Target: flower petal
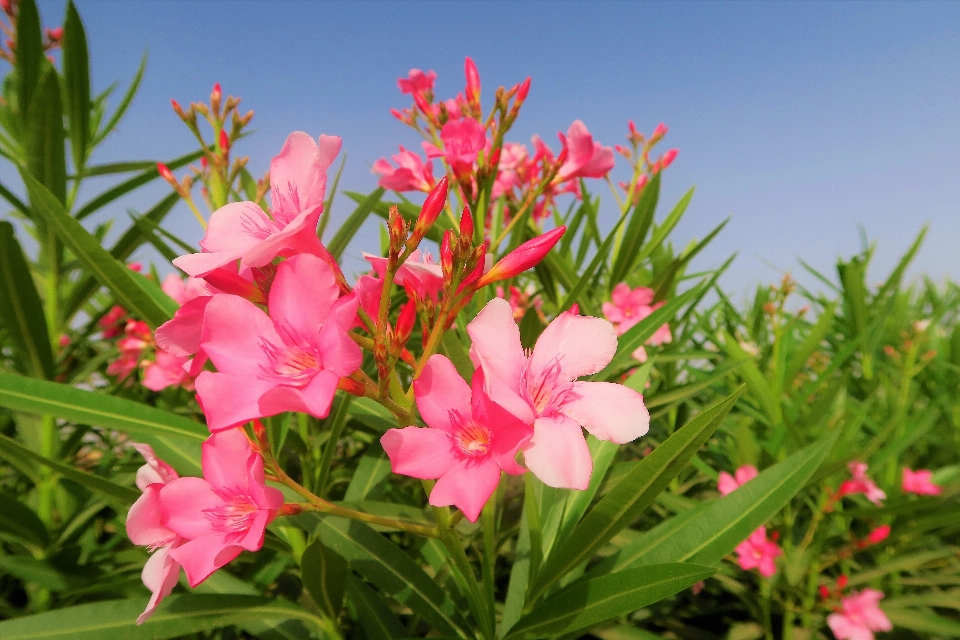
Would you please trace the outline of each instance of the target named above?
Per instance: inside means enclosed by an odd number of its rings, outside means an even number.
[[[538,418],[534,425],[534,435],[524,448],[524,457],[526,465],[542,482],[552,487],[584,490],[588,488],[592,471],[592,459],[580,426],[568,417],[558,413],[551,416]]]
[[[576,382],[572,393],[560,408],[562,412],[583,426],[586,430],[599,439],[621,444],[633,441],[646,433],[649,428],[649,413],[644,405],[642,395],[624,385],[605,382]]]
[[[158,327],[155,333],[156,344],[163,350],[175,356],[185,357],[195,354],[200,349],[200,344],[203,320],[207,304],[213,298],[210,296],[200,296],[188,301],[176,311],[172,319]]]
[[[136,624],[140,625],[148,619],[163,599],[172,592],[178,581],[181,566],[170,554],[170,547],[163,547],[154,552],[146,562],[142,571],[141,576],[143,583],[152,593],[151,597],[144,611],[137,619]]]
[[[485,503],[496,489],[501,473],[499,466],[489,457],[465,459],[452,468],[439,479],[430,494],[429,503],[434,506],[456,506],[462,511],[467,519],[472,522],[476,521]]]
[[[252,377],[260,375],[271,364],[261,345],[263,341],[279,346],[284,344],[266,313],[249,301],[234,295],[219,294],[211,297],[205,311],[200,346],[221,373],[242,374]]]
[[[435,354],[429,358],[420,375],[413,383],[418,409],[425,423],[429,426],[455,435],[458,431],[457,426],[451,423],[451,412],[458,414],[466,420],[472,415],[471,404],[471,391],[450,360],[443,355]]]
[[[246,435],[239,429],[229,429],[212,434],[202,445],[201,461],[204,480],[214,487],[225,487],[233,491],[248,492],[248,476],[249,460],[253,452]]]
[[[520,332],[514,318],[513,311],[508,301],[501,298],[492,298],[466,328],[471,340],[470,355],[475,367],[481,366],[481,358],[487,377],[496,377],[510,388],[519,389],[521,375],[525,359],[520,338]]]
[[[225,534],[207,536],[186,542],[171,551],[171,556],[181,564],[186,574],[190,586],[195,588],[214,572],[234,559],[242,552],[243,548],[233,543],[234,535]]]
[[[549,366],[552,361],[557,360],[563,375],[566,379],[571,380],[598,372],[610,362],[617,350],[617,333],[609,322],[601,318],[581,316],[568,312],[563,312],[549,324],[537,341],[530,362],[530,370],[538,372]]]
[[[145,488],[143,494],[129,509],[126,520],[126,529],[128,537],[134,544],[141,546],[154,546],[168,543],[177,535],[162,523],[163,517],[160,499],[161,484],[153,484]]]
[[[207,512],[224,506],[225,502],[214,490],[210,483],[202,478],[184,477],[176,480],[165,486],[160,494],[161,513],[165,526],[178,535],[191,540],[210,535],[216,532]]]
[[[391,470],[395,473],[423,479],[435,479],[439,478],[457,464],[461,458],[450,435],[440,429],[412,427],[390,429],[381,437],[380,441],[391,462]]]
[[[339,290],[331,267],[315,256],[308,254],[301,254],[286,260],[279,265],[269,293],[269,312],[278,333],[282,334],[286,343],[291,345],[312,346],[333,304],[337,301]],[[308,290],[310,295],[303,295]]]
[[[209,429],[213,432],[231,428],[253,419],[264,416],[260,403],[261,397],[277,385],[274,382],[245,374],[233,374],[202,371],[196,379],[196,390],[201,400]]]
[[[362,352],[358,344],[351,339],[348,332],[355,322],[360,302],[359,296],[353,292],[342,297],[334,302],[316,339],[316,347],[321,359],[321,365],[323,369],[331,371],[340,376],[348,376],[357,370],[362,362]]]

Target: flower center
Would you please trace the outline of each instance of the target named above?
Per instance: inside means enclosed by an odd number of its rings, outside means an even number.
[[[318,364],[315,355],[305,350],[299,349],[293,349],[288,351],[276,362],[275,367],[277,374],[287,377],[292,377],[299,376],[307,370],[317,368]]]
[[[223,506],[205,510],[207,516],[216,528],[224,532],[238,532],[248,530],[258,509],[246,496],[238,496]]]
[[[484,454],[488,452],[493,436],[488,428],[475,422],[472,422],[463,427],[456,437],[456,442],[462,453],[468,456],[476,456]]]
[[[525,398],[536,411],[539,416],[548,413],[563,403],[565,397],[573,388],[573,383],[562,379],[559,360],[555,359],[536,373],[531,372],[530,367],[531,361],[528,357],[522,376],[523,387],[525,391]]]
[[[260,345],[270,361],[270,365],[261,366],[266,376],[273,378],[281,378],[283,383],[295,386],[301,386],[307,384],[313,377],[320,365],[317,355],[313,350],[296,346],[276,346],[262,339]]]

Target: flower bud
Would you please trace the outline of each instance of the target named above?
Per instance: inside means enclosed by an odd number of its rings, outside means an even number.
[[[514,108],[517,109],[525,100],[529,92],[531,81],[531,77],[528,76],[520,86],[516,94],[514,104]]]
[[[452,241],[451,240],[452,232],[449,230],[445,231],[441,242],[440,251],[440,262],[445,279],[452,275],[453,265]]]
[[[848,583],[848,578],[845,574],[841,574],[837,580],[837,589],[842,590],[846,588]]]
[[[465,92],[468,103],[472,106],[479,106],[481,86],[479,73],[475,64],[470,57],[466,57],[465,62],[466,90]]]
[[[395,333],[398,347],[404,345],[412,332],[417,318],[417,306],[416,301],[411,299],[402,308],[397,320]]]
[[[819,593],[822,599],[827,599],[830,597],[830,593],[829,588],[825,585],[820,585],[819,589]]]
[[[221,129],[218,140],[220,149],[225,157],[229,154],[230,146],[230,142],[229,137],[225,129]]]
[[[218,82],[214,84],[210,97],[210,106],[212,110],[215,114],[218,114],[220,110],[220,106],[222,95],[221,84]]]
[[[239,276],[234,269],[233,271],[225,267],[220,267],[203,276],[204,280],[217,289],[225,293],[239,296],[256,303],[265,304],[267,300],[262,290],[253,283]]]
[[[671,149],[666,152],[657,163],[660,170],[666,169],[674,160],[679,153],[679,149]]]
[[[477,283],[477,288],[502,280],[513,277],[539,263],[560,239],[566,230],[566,226],[560,226],[524,243],[498,261]]]
[[[160,177],[176,188],[180,187],[176,179],[170,170],[165,164],[161,162],[157,162],[157,167],[158,173]]]
[[[890,525],[883,525],[876,528],[868,534],[867,541],[871,544],[877,544],[883,541],[889,536],[891,529]]]
[[[55,43],[60,41],[63,38],[64,32],[62,25],[61,27],[51,28],[47,28],[45,31],[47,36],[50,41]]]
[[[239,121],[241,126],[245,126],[251,121],[254,116],[254,111],[250,110],[245,114],[241,117]]]
[[[668,127],[663,123],[659,123],[653,132],[650,140],[651,144],[656,143],[664,137],[668,131]]]
[[[437,184],[426,198],[422,206],[416,225],[416,232],[422,237],[435,222],[442,211],[446,202],[448,190],[448,179],[445,175]]]
[[[406,241],[406,223],[397,206],[395,205],[390,208],[388,216],[388,228],[390,239],[390,251],[399,253],[400,249]]]
[[[176,114],[183,120],[187,118],[186,114],[179,103],[175,99],[171,99],[171,105]]]
[[[466,239],[472,239],[474,228],[474,221],[469,207],[465,206],[460,220],[459,233],[461,240]]]

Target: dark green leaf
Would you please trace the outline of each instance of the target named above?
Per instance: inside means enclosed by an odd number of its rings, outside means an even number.
[[[17,25],[16,69],[17,89],[20,114],[25,123],[31,101],[39,83],[43,65],[46,61],[44,52],[40,18],[35,0],[20,0],[18,8]]]
[[[627,226],[611,270],[610,280],[611,286],[624,280],[631,268],[636,262],[637,254],[645,239],[653,220],[660,192],[661,173],[657,172],[643,190],[635,206],[629,216],[630,222]],[[688,202],[692,193],[692,189],[685,198]]]
[[[18,538],[41,548],[46,547],[49,543],[49,538],[46,527],[34,511],[13,497],[0,493],[0,531]]]
[[[368,195],[348,217],[341,225],[327,246],[328,250],[335,259],[339,259],[349,243],[360,228],[363,223],[379,202],[384,192],[383,188],[379,187]],[[330,211],[325,214],[330,216]]]
[[[325,546],[318,537],[304,551],[301,558],[300,567],[301,582],[319,608],[332,620],[336,621],[342,608],[345,590],[348,567],[346,559]]]
[[[356,610],[357,618],[364,632],[369,640],[396,640],[406,636],[406,631],[399,621],[384,601],[371,589],[364,583],[353,575],[348,575],[347,580],[347,587],[350,600]]]
[[[117,108],[105,127],[96,133],[91,147],[95,147],[107,137],[113,130],[125,114],[131,103],[141,83],[147,60],[147,53],[144,54],[135,76]],[[172,169],[177,168],[169,164],[167,165]]]
[[[366,500],[376,500],[382,494],[386,480],[392,471],[389,459],[376,439],[368,448],[360,460],[344,496],[344,502],[358,502]]]
[[[60,86],[56,71],[44,59],[44,69],[27,110],[24,147],[26,152],[27,168],[30,174],[46,187],[61,205],[66,201],[66,174],[65,141],[63,123],[63,110],[60,92]],[[30,199],[34,209],[41,207],[35,200],[35,195],[31,192]]]
[[[63,56],[63,69],[66,107],[74,166],[79,170],[85,164],[90,136],[90,112],[91,108],[90,93],[89,58],[85,31],[79,14],[72,0],[67,3],[62,44]]]

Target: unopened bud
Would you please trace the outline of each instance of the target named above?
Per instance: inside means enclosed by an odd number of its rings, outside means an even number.
[[[488,272],[477,283],[478,288],[496,282],[513,277],[539,263],[560,239],[566,230],[566,226],[560,226],[522,244],[513,251],[505,256]]]
[[[658,162],[659,170],[666,169],[675,159],[679,153],[679,149],[671,149],[666,152],[661,158]]]
[[[445,279],[449,278],[452,274],[453,268],[453,260],[452,243],[451,239],[452,233],[450,230],[445,231],[441,242],[440,251],[440,262]]]
[[[365,390],[364,386],[361,382],[348,377],[341,377],[337,388],[358,397],[363,397],[365,394]]]
[[[250,110],[245,114],[241,117],[239,121],[241,126],[245,126],[251,121],[254,116],[254,111]]]
[[[479,106],[481,87],[479,73],[475,64],[470,57],[466,57],[465,62],[466,90],[465,92],[468,103],[472,106]]]
[[[827,599],[830,597],[830,593],[829,588],[825,585],[820,585],[819,589],[819,593],[822,599]]]
[[[388,216],[388,223],[390,238],[391,251],[398,250],[402,246],[406,239],[406,226],[403,217],[399,212],[398,207],[395,205],[390,208]]]
[[[236,108],[240,104],[240,99],[233,96],[228,96],[228,97],[225,103],[225,111],[230,111]]]
[[[397,340],[397,347],[402,347],[406,342],[414,328],[417,316],[417,305],[415,300],[409,300],[402,308],[397,320],[395,333]]]
[[[474,228],[474,223],[471,211],[466,205],[463,210],[460,222],[459,233],[461,240],[468,239],[472,239]]]
[[[530,87],[531,83],[531,77],[528,76],[523,82],[520,86],[516,94],[514,105],[514,109],[517,109],[525,100],[529,92]]]
[[[416,225],[416,233],[422,237],[432,226],[442,211],[446,202],[448,190],[448,179],[445,175],[427,196],[421,208]]]
[[[868,534],[867,541],[871,544],[878,544],[887,538],[891,531],[891,527],[888,525],[883,525],[876,528]]]
[[[214,84],[212,91],[210,95],[210,106],[212,110],[215,114],[219,113],[221,104],[222,94],[221,86],[219,82]]]
[[[187,118],[186,114],[179,103],[175,99],[171,99],[171,105],[176,114],[183,120]]]
[[[204,103],[198,102],[192,102],[191,107],[197,112],[206,117],[209,115],[209,111],[208,107]]]
[[[221,129],[219,136],[219,147],[223,155],[226,156],[228,155],[230,148],[230,142],[229,137],[225,129]]]
[[[176,188],[179,186],[176,179],[170,170],[165,164],[161,162],[157,162],[157,168],[159,176]]]
[[[668,127],[663,123],[659,123],[651,135],[651,144],[655,143],[660,140],[666,135],[668,131]]]
[[[848,576],[842,573],[837,580],[837,588],[841,590],[846,588],[848,583]]]
[[[64,34],[64,30],[62,26],[61,27],[51,28],[47,28],[45,31],[47,36],[50,41],[54,42],[58,42],[62,39]]]
[[[10,0],[0,0],[0,9],[7,15],[12,17],[13,11],[12,5]]]

